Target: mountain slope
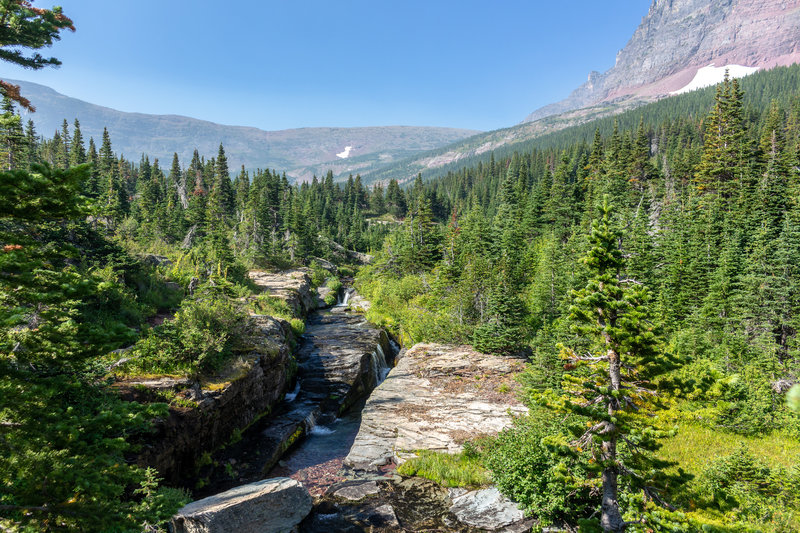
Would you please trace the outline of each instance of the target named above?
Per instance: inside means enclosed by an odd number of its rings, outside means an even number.
[[[617,55],[615,66],[604,73],[591,72],[587,81],[564,100],[541,108],[526,117],[526,122],[605,101],[627,98],[664,96],[683,89],[706,73],[706,85],[714,84],[723,74],[725,66],[765,69],[792,64],[800,60],[800,0],[654,0],[650,9],[628,43]],[[708,76],[708,71],[697,73],[712,64],[718,69],[715,76]]]
[[[230,166],[234,170],[243,165],[247,168],[270,168],[282,171],[299,180],[309,179],[315,171],[318,175],[331,167],[344,175],[451,143],[477,133],[476,131],[448,128],[397,126],[353,128],[306,128],[275,131],[266,131],[251,127],[229,126],[177,115],[155,115],[123,112],[99,106],[60,94],[46,86],[24,81],[6,80],[21,86],[22,93],[37,107],[37,113],[23,113],[23,119],[32,118],[39,134],[49,137],[67,118],[71,129],[74,118],[79,118],[84,138],[93,137],[98,146],[104,127],[108,127],[114,151],[136,161],[142,153],[159,158],[163,165],[169,165],[175,152],[183,164],[188,164],[194,149],[198,149],[201,155],[215,156],[222,141]]]
[[[628,99],[611,103],[607,102],[495,131],[479,134],[451,145],[419,154],[393,165],[361,175],[364,182],[398,180],[408,182],[420,171],[426,180],[469,166],[477,166],[480,161],[487,163],[492,155],[498,160],[508,157],[516,151],[522,153],[535,149],[555,148],[560,150],[580,142],[591,143],[596,129],[604,136],[610,136],[617,121],[621,130],[635,130],[643,119],[645,127],[655,127],[665,121],[687,116],[705,116],[713,106],[715,91],[714,86],[687,93],[677,94],[668,98],[646,98]],[[768,107],[773,100],[786,108],[791,108],[800,86],[800,63],[795,65],[757,72],[742,79],[740,86],[745,94],[748,105],[758,109]]]

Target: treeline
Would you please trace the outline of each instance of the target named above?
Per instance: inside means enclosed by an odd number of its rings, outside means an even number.
[[[82,193],[93,205],[91,216],[96,226],[143,251],[188,250],[192,260],[209,268],[243,272],[244,267],[277,266],[306,262],[309,257],[321,257],[337,261],[347,261],[333,242],[348,250],[363,252],[380,247],[391,225],[406,214],[408,199],[395,180],[368,188],[362,184],[360,176],[350,177],[345,183],[334,183],[331,171],[321,180],[315,176],[310,183],[291,184],[286,175],[273,170],[247,170],[243,167],[232,177],[223,145],[215,156],[207,158],[195,151],[188,166],[184,166],[175,153],[168,170],[144,153],[136,163],[114,153],[108,129],[104,130],[99,149],[91,137],[86,144],[77,118],[71,128],[65,118],[61,129],[48,140],[38,135],[31,120],[24,129],[10,101],[6,101],[0,129],[0,157],[6,169],[30,169],[42,162],[57,170],[88,164],[88,177],[82,185]]]
[[[712,112],[705,118],[677,117],[649,130],[642,121],[633,131],[615,128],[608,137],[597,132],[592,143],[578,143],[565,150],[536,150],[452,173],[424,185],[420,179],[411,190],[415,199],[403,227],[387,240],[379,264],[364,273],[365,286],[384,313],[403,325],[404,334],[414,340],[433,339],[473,343],[483,350],[509,353],[530,350],[541,371],[543,384],[559,384],[561,376],[554,346],[570,336],[568,312],[570,291],[585,284],[585,269],[577,260],[585,254],[586,237],[604,196],[616,207],[628,277],[644,284],[653,291],[656,314],[668,333],[671,349],[693,358],[699,371],[738,377],[727,390],[719,424],[747,434],[788,425],[780,396],[798,374],[798,330],[800,315],[800,209],[798,202],[798,150],[800,146],[800,101],[795,97],[786,108],[774,102],[759,114],[746,115],[743,95],[735,79],[718,88]]]

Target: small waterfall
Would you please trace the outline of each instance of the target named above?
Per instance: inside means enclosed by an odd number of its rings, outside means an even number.
[[[306,434],[310,434],[313,430],[317,424],[317,411],[313,409],[303,421],[303,426]]]
[[[306,436],[311,435],[329,435],[335,432],[333,428],[320,424],[320,420],[318,420],[319,411],[314,410],[304,419],[303,423],[304,431]],[[323,423],[330,417],[323,416]],[[333,418],[333,422],[335,422],[336,418]]]
[[[295,386],[293,390],[285,395],[284,399],[285,401],[290,403],[294,401],[298,395],[300,391],[301,388],[300,379],[298,379]]]
[[[372,373],[375,377],[376,382],[376,386],[382,382],[386,377],[391,369],[388,363],[384,352],[381,345],[377,344],[376,348],[370,355],[370,364]]]
[[[343,307],[347,306],[350,296],[355,290],[351,288],[346,288],[343,292],[343,296],[340,297],[337,303],[336,307]]]

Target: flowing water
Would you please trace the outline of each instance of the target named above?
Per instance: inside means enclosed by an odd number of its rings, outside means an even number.
[[[213,458],[216,465],[208,477],[208,484],[195,492],[195,496],[214,494],[235,486],[270,477],[289,476],[299,480],[313,493],[321,494],[327,486],[342,479],[339,475],[343,461],[348,453],[360,426],[361,411],[368,395],[387,375],[398,346],[390,342],[385,332],[369,324],[364,317],[347,311],[347,303],[353,291],[349,289],[344,291],[339,304],[328,310],[316,312],[309,316],[296,355],[298,371],[295,386],[271,412],[242,433],[241,440],[233,442]]]

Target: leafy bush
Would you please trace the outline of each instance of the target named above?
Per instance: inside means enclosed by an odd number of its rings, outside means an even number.
[[[291,328],[294,334],[298,336],[302,335],[305,331],[305,322],[301,319],[297,318],[293,318],[289,320]]]
[[[133,358],[123,367],[127,372],[195,374],[214,371],[220,367],[231,354],[239,332],[245,323],[246,316],[244,312],[227,299],[202,297],[185,303],[172,320],[166,321],[160,326],[150,331],[132,350]]]
[[[577,517],[585,516],[593,504],[589,500],[588,489],[584,486],[573,486],[567,480],[573,476],[585,477],[583,458],[577,457],[570,463],[565,462],[563,456],[555,453],[554,447],[567,439],[559,430],[560,423],[549,414],[537,413],[515,420],[514,427],[501,432],[484,453],[484,463],[491,472],[492,479],[502,493],[520,504],[526,512],[538,518],[544,525],[559,519],[572,519],[573,524]]]

